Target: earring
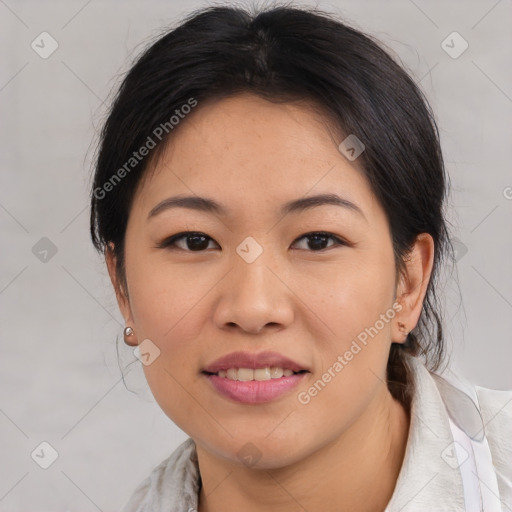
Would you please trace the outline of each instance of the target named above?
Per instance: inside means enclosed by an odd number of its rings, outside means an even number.
[[[126,327],[125,327],[123,332],[124,334],[124,340],[125,344],[132,346],[136,345],[136,342],[134,341],[129,341],[130,338],[134,336],[134,331],[132,327],[128,326]]]
[[[406,327],[404,323],[400,322],[398,322],[398,326],[400,331],[406,335],[404,336],[408,336],[409,333],[406,331]]]

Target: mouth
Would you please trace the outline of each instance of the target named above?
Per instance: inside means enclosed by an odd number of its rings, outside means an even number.
[[[274,379],[279,379],[283,377],[289,377],[298,374],[308,373],[307,370],[294,371],[288,368],[279,367],[249,368],[233,368],[235,367],[221,370],[217,372],[211,372],[203,371],[203,373],[210,376],[214,375],[218,377],[235,381],[240,381],[244,382],[251,381],[266,381]]]
[[[232,401],[247,404],[256,404],[268,402],[275,400],[290,392],[310,372],[307,368],[286,357],[274,352],[267,352],[256,354],[244,352],[235,352],[221,358],[208,365],[201,373],[207,378],[216,392]]]

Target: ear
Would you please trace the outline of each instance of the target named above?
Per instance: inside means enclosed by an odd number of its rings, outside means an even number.
[[[111,241],[105,249],[105,259],[109,275],[116,294],[118,306],[125,321],[125,325],[132,327],[134,334],[136,330],[135,328],[132,314],[127,291],[124,288],[118,277],[116,270],[117,264],[117,259],[114,253],[114,245]],[[129,341],[127,341],[127,337],[125,335],[125,342],[130,345],[137,346],[136,335],[129,336]]]
[[[432,270],[434,257],[434,242],[432,236],[427,233],[421,233],[416,238],[415,242],[405,263],[405,272],[400,276],[396,294],[397,301],[402,306],[399,312],[395,317],[392,327],[392,341],[396,343],[404,343],[407,338],[407,334],[415,328],[417,324],[422,310],[423,304]]]

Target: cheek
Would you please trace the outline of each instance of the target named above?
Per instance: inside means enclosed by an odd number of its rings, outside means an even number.
[[[160,341],[164,350],[166,344],[174,340],[184,343],[194,338],[194,332],[189,330],[200,326],[195,322],[190,322],[189,315],[196,315],[202,305],[201,300],[215,283],[215,276],[197,265],[185,265],[168,264],[151,261],[147,256],[134,259],[129,278],[131,298],[131,307],[137,329],[146,337]]]
[[[381,254],[379,258],[367,256],[348,261],[329,276],[329,283],[325,282],[318,283],[314,293],[317,300],[315,310],[328,328],[324,330],[325,337],[316,340],[321,367],[316,378],[318,383],[314,388],[306,389],[305,401],[315,402],[320,410],[337,410],[342,404],[346,412],[364,407],[364,397],[370,397],[380,383],[385,381],[386,366],[391,342],[391,323],[396,311],[392,308],[394,288],[393,256],[390,249],[389,254]]]
[[[316,307],[312,306],[329,329],[322,330],[327,335],[316,338],[315,350],[320,358],[317,370],[310,380],[298,390],[297,402],[299,403],[297,411],[300,427],[297,432],[298,437],[303,432],[323,432],[334,437],[349,426],[353,420],[361,415],[385,384],[386,368],[390,345],[390,325],[395,312],[392,308],[393,280],[381,277],[389,274],[389,267],[384,273],[380,264],[372,266],[366,261],[356,265],[347,266],[331,277],[328,295],[322,292],[325,288],[319,285],[315,292],[317,298]]]
[[[380,258],[373,257],[367,254],[353,254],[345,260],[334,265],[320,276],[312,274],[310,279],[302,286],[304,302],[308,302],[329,328],[330,333],[337,339],[344,343],[356,337],[362,330],[373,325],[392,305],[394,289],[394,276],[392,255],[382,254]]]

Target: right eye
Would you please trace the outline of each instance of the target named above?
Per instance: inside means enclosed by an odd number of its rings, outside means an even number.
[[[205,234],[200,232],[184,232],[177,234],[165,239],[155,247],[172,250],[177,248],[189,252],[201,252],[208,248],[208,240],[214,242],[212,238]],[[178,242],[183,242],[182,246],[178,246]]]

